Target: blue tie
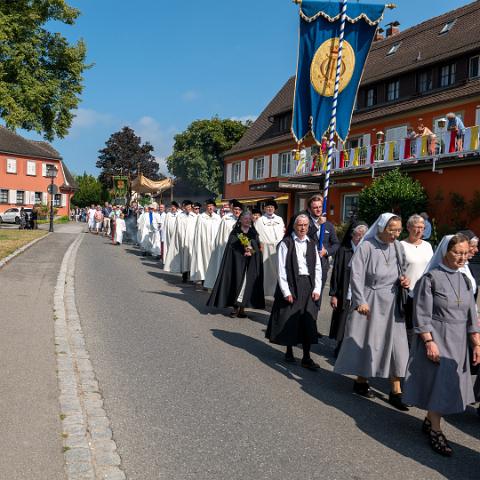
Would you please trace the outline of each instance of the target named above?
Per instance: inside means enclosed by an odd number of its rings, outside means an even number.
[[[153,212],[150,211],[149,214],[150,224],[154,223],[153,222]]]

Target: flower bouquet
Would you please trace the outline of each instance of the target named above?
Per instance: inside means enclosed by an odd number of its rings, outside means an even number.
[[[244,248],[245,250],[245,255],[250,256],[255,252],[247,235],[241,233],[237,235],[237,237]]]

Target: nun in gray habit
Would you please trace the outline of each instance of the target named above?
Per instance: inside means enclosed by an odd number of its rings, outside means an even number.
[[[397,239],[402,230],[401,218],[391,213],[383,213],[370,228],[357,248],[352,260],[350,288],[352,295],[350,312],[347,321],[344,339],[333,371],[343,374],[357,375],[357,379],[354,383],[354,392],[371,399],[374,395],[369,386],[367,379],[371,377],[391,378],[391,391],[389,397],[389,403],[399,410],[405,411],[409,408],[403,403],[400,380],[405,374],[409,351],[404,319],[398,307],[397,298],[401,287],[408,288],[410,280],[404,276],[405,262],[403,251]]]
[[[440,423],[442,415],[463,412],[467,405],[475,401],[469,362],[468,343],[469,338],[473,347],[473,365],[480,363],[480,330],[471,283],[465,274],[460,271],[466,261],[469,248],[468,239],[462,234],[445,236],[438,247],[423,276],[416,284],[413,309],[414,337],[405,382],[404,401],[428,411],[422,429],[428,436],[431,446],[435,452],[445,456],[451,456],[453,452],[440,428]]]

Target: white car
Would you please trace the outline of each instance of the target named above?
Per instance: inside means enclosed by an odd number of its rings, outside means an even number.
[[[0,223],[14,223],[19,224],[20,222],[20,216],[21,206],[20,208],[16,207],[13,207],[0,214]],[[33,209],[29,208],[24,208],[25,213],[29,214],[30,215]]]

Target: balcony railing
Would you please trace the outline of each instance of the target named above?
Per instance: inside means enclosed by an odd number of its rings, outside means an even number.
[[[446,131],[438,135],[422,136],[414,138],[407,138],[395,141],[389,141],[373,145],[342,150],[335,149],[331,167],[334,170],[349,170],[369,168],[384,164],[410,162],[431,158],[440,158],[454,155],[461,152],[465,154],[476,152],[480,154],[480,142],[479,138],[480,126],[474,126],[466,129],[465,134],[457,138],[456,132]],[[313,173],[319,173],[326,170],[327,165],[327,151],[297,163],[293,176],[303,176]]]

